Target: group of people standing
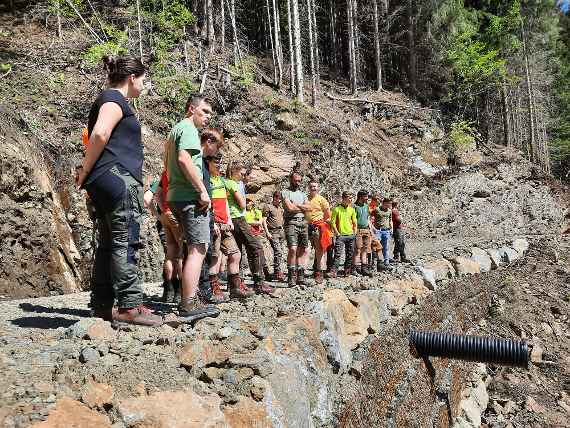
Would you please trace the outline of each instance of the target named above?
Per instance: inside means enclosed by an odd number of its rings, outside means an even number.
[[[76,173],[76,184],[87,191],[90,203],[94,209],[99,236],[91,278],[91,306],[95,316],[111,321],[153,326],[162,324],[166,320],[143,305],[143,295],[137,268],[137,251],[140,246],[140,229],[144,205],[156,214],[165,245],[164,280],[164,301],[177,302],[180,319],[215,315],[218,311],[215,305],[233,298],[242,299],[257,294],[276,297],[275,288],[269,283],[285,281],[282,265],[283,238],[287,245],[287,286],[307,285],[306,270],[309,242],[314,249],[313,277],[316,283],[322,283],[324,277],[337,277],[344,252],[344,275],[372,275],[371,266],[377,258],[379,269],[390,269],[389,240],[392,232],[396,241],[395,258],[406,261],[401,221],[397,208],[388,197],[380,201],[376,194],[369,203],[367,191],[360,191],[354,204],[352,193],[344,192],[340,203],[331,210],[329,202],[319,193],[319,183],[310,179],[307,193],[301,189],[302,175],[296,170],[290,176],[288,189],[274,192],[271,203],[259,209],[245,191],[249,173],[242,162],[230,162],[224,174],[221,170],[221,151],[226,143],[220,130],[207,128],[213,113],[210,101],[202,96],[189,97],[185,109],[185,117],[172,128],[164,147],[164,170],[143,195],[143,149],[140,124],[127,100],[138,97],[144,89],[145,68],[139,59],[131,57],[105,57],[104,62],[110,86],[98,96],[91,108],[87,132],[88,142],[84,158]],[[240,261],[245,252],[254,285],[246,285]],[[271,273],[264,241],[272,248],[273,268]],[[220,279],[222,273],[227,277],[227,294]]]

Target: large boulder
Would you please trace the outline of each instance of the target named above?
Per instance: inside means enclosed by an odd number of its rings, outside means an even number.
[[[274,426],[263,404],[246,397],[241,397],[239,401],[234,405],[225,407],[224,412],[226,421],[229,427],[234,428],[244,428],[248,427],[265,428],[271,428]]]
[[[512,247],[521,257],[525,255],[529,248],[529,242],[525,239],[517,239],[512,242]]]
[[[35,428],[111,428],[111,423],[107,417],[90,409],[81,403],[68,397],[64,397],[57,401],[55,408],[49,414],[47,420],[37,423],[31,427]]]
[[[463,257],[458,256],[453,259],[453,261],[456,271],[459,276],[463,276],[471,274],[477,274],[481,272],[481,268],[479,263],[475,260]]]
[[[224,428],[228,426],[224,415],[220,409],[221,399],[215,394],[201,396],[190,390],[182,391],[165,391],[142,397],[123,399],[118,406],[118,414],[126,427],[162,428],[162,427],[177,428]]]
[[[452,264],[448,260],[444,259],[437,259],[424,264],[423,267],[430,270],[434,272],[436,282],[454,277],[456,273],[454,268]]]
[[[514,249],[509,247],[502,247],[498,249],[502,262],[508,264],[522,257],[522,255]]]
[[[501,256],[501,252],[497,249],[487,249],[486,251],[489,256],[491,260],[491,263],[492,269],[496,269],[502,265],[504,264],[504,263]]]
[[[291,113],[279,113],[275,118],[276,125],[279,130],[288,131],[292,131],[296,129],[299,125],[297,120],[293,117]]]
[[[471,260],[479,264],[480,272],[484,273],[489,272],[492,268],[492,262],[488,252],[479,248],[475,247],[471,249]]]
[[[222,343],[205,340],[196,340],[185,345],[177,355],[180,365],[187,368],[201,368],[213,364],[220,365],[228,361],[231,356],[231,352]]]

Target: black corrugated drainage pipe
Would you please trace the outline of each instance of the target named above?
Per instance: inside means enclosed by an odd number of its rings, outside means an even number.
[[[524,340],[520,340],[463,335],[427,331],[423,332],[411,330],[409,334],[409,343],[412,354],[421,357],[431,356],[470,361],[527,368],[529,357],[528,343]]]

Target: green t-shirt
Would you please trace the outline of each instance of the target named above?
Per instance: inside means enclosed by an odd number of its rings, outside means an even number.
[[[360,205],[356,203],[353,205],[356,212],[357,221],[357,225],[359,229],[368,228],[369,218],[369,208],[368,204],[364,203]]]
[[[202,173],[203,163],[201,145],[198,130],[190,119],[184,119],[176,124],[172,129],[168,138],[167,159],[167,166],[169,185],[167,198],[168,202],[176,201],[187,202],[198,201],[199,193],[194,187],[184,174],[178,163],[178,154],[180,150],[187,150],[191,157],[194,165],[198,170],[201,177]]]
[[[339,234],[345,236],[354,235],[354,227],[357,223],[356,213],[355,209],[351,206],[346,207],[342,204],[338,204],[332,211],[331,216],[331,224],[335,225],[337,230]]]
[[[235,181],[230,179],[225,179],[225,185],[228,192],[227,198],[230,211],[230,215],[232,219],[244,217],[245,211],[240,208],[235,197],[235,193],[241,193],[239,184]]]

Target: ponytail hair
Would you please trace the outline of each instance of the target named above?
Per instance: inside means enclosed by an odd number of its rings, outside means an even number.
[[[139,77],[145,74],[146,70],[140,59],[132,56],[104,56],[103,59],[104,68],[107,73],[109,83],[112,85],[117,85],[121,83],[131,75],[135,75],[135,77]]]

